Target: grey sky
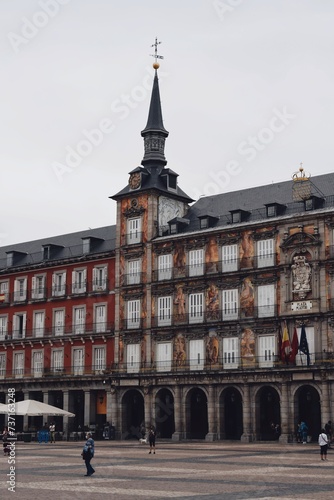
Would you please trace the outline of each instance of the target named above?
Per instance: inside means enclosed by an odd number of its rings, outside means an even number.
[[[152,79],[153,45],[156,35],[162,42],[158,51],[164,56],[160,70],[160,89],[165,127],[170,132],[165,151],[169,167],[178,172],[180,186],[191,197],[239,189],[290,179],[301,163],[313,176],[333,171],[332,118],[334,114],[333,90],[334,86],[334,2],[330,0],[171,0],[167,1],[155,0],[0,0],[0,12],[2,77],[0,81],[1,98],[0,131],[2,216],[0,220],[0,244],[4,245],[102,226],[115,223],[116,205],[109,197],[124,187],[128,179],[128,172],[140,164],[143,156],[143,141],[140,134],[146,123]]]

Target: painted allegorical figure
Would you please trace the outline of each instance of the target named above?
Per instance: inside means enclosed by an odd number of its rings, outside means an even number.
[[[250,278],[245,278],[242,285],[242,288],[240,296],[240,307],[242,312],[246,317],[250,317],[254,315],[254,289],[251,281]]]
[[[254,245],[252,237],[252,232],[250,231],[246,231],[242,234],[242,238],[240,250],[240,268],[246,268],[253,267],[254,251]]]
[[[178,334],[174,341],[173,359],[176,366],[182,366],[185,364],[186,358],[186,353],[185,340],[182,334]]]

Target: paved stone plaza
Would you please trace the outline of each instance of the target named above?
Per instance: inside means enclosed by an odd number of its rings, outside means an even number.
[[[284,445],[268,443],[261,444],[188,442],[177,443],[157,442],[156,454],[148,455],[148,445],[142,445],[137,442],[96,441],[96,455],[92,463],[97,473],[91,477],[84,477],[85,466],[80,454],[84,442],[58,442],[54,444],[18,443],[16,450],[16,492],[8,492],[6,483],[9,466],[7,457],[1,457],[0,499],[40,500],[95,499],[109,498],[122,500],[145,499],[232,499],[301,499],[334,499],[334,450],[329,450],[328,462],[321,462],[317,444],[294,444]]]

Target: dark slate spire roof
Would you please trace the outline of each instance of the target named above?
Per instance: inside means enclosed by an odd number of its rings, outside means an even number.
[[[164,153],[165,140],[169,133],[164,127],[163,122],[160,97],[158,78],[156,69],[153,85],[148,118],[145,129],[140,133],[144,139],[144,144],[145,152],[142,164],[149,167],[160,167],[166,165],[167,162]]]

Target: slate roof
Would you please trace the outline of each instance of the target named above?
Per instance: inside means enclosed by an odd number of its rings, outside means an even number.
[[[289,215],[296,213],[305,212],[303,201],[298,202],[293,200],[293,191],[294,181],[292,180],[225,193],[204,197],[202,197],[190,207],[189,211],[184,217],[190,220],[189,225],[180,232],[191,232],[199,229],[199,217],[206,215],[213,215],[220,218],[214,227],[221,227],[231,223],[231,211],[242,210],[250,213],[247,222],[253,222],[262,219],[268,219],[266,211],[266,205],[276,203],[287,206],[283,215]],[[322,209],[334,208],[334,173],[311,177],[311,195],[324,199]]]
[[[83,231],[56,236],[0,247],[0,270],[7,268],[7,252],[21,252],[18,261],[17,266],[33,265],[43,262],[43,256],[42,247],[46,245],[57,245],[58,247],[53,257],[48,261],[79,257],[83,255],[83,247],[82,238],[92,238],[92,250],[88,255],[98,254],[108,252],[112,252],[115,248],[116,225],[112,225],[94,229],[85,230]]]

